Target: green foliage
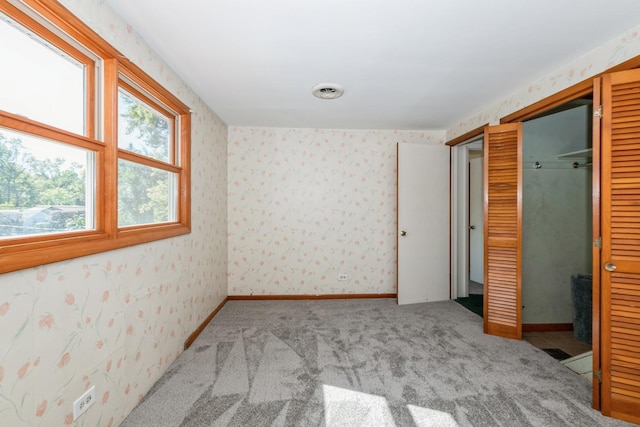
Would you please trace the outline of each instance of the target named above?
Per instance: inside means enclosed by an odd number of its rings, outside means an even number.
[[[169,191],[168,172],[159,169],[126,161],[120,161],[118,169],[118,222],[120,226],[160,222],[165,222],[169,220],[169,202],[168,197]],[[126,125],[126,134],[131,135],[140,142],[136,147],[130,146],[128,149],[149,157],[162,160],[169,158],[168,147],[169,123],[144,105],[137,104],[127,97],[120,98],[127,109],[121,115]]]
[[[24,233],[24,227],[52,231],[77,230],[85,229],[85,217],[83,211],[63,209],[50,211],[50,219],[26,226],[26,218],[21,212],[36,206],[85,206],[85,191],[86,179],[83,165],[68,162],[62,157],[39,159],[33,156],[20,138],[10,137],[0,129],[0,213],[6,212],[0,216],[0,235],[14,235]],[[119,226],[169,221],[169,212],[169,173],[160,169],[120,160],[118,172],[118,204]],[[161,160],[169,160],[169,122],[145,106],[125,97],[121,99],[125,106],[121,115],[126,125],[125,132],[137,141],[135,149],[130,149],[145,156]]]
[[[131,143],[126,149],[137,152],[148,157],[165,161],[169,159],[169,122],[163,118],[146,106],[137,103],[127,96],[121,96],[122,104],[127,107],[120,115],[126,125],[125,133],[134,137],[139,143],[134,147]]]
[[[77,205],[81,206],[85,204],[85,179],[82,165],[75,163],[69,167],[65,167],[65,160],[61,158],[39,160],[34,157],[24,146],[19,138],[8,139],[0,132],[0,205],[9,208],[27,208],[39,205]]]
[[[11,235],[30,234],[37,230],[44,232],[77,229],[78,224],[84,223],[84,212],[76,210],[72,212],[52,212],[50,220],[34,224],[30,223],[26,210],[36,206],[85,206],[85,173],[82,165],[75,163],[68,166],[63,158],[47,159],[36,159],[20,138],[9,138],[0,131],[0,212],[5,212],[0,217],[0,235]],[[77,219],[71,222],[77,228],[68,228],[67,223],[73,217],[82,217],[81,221]]]
[[[34,175],[34,184],[39,195],[39,200],[38,205],[71,205],[82,206],[85,202],[85,182],[83,169],[82,165],[73,162],[68,169],[64,169],[64,159],[57,158],[54,160],[46,159],[32,162],[31,169]]]
[[[168,175],[165,171],[120,160],[118,172],[118,222],[121,226],[168,221]]]
[[[86,220],[84,214],[75,214],[64,218],[65,222],[64,225],[65,229],[70,230],[82,230],[86,228]]]
[[[9,139],[0,132],[0,205],[9,207],[32,206],[35,204],[37,197],[34,193],[32,177],[28,169],[29,156],[24,151],[24,147],[22,141],[17,138]]]
[[[168,221],[169,217],[168,206],[168,196],[169,192],[168,185],[168,181],[165,174],[162,180],[157,180],[155,186],[149,188],[147,191],[148,204],[142,206],[143,210],[148,211],[152,211],[154,216],[154,222]]]

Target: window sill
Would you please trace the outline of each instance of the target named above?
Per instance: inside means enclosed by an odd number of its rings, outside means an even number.
[[[101,233],[88,236],[65,236],[45,242],[0,246],[0,256],[2,260],[0,264],[0,274],[39,266],[52,263],[127,247],[159,240],[190,234],[190,228],[182,224],[172,224],[138,227],[120,230],[115,238],[105,233]]]

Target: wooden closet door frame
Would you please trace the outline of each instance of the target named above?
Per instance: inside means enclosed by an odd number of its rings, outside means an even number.
[[[602,383],[600,393],[600,403],[603,414],[640,424],[640,231],[640,151],[640,69],[604,75],[602,79],[601,186],[601,212],[602,252],[600,258],[600,359]]]
[[[518,123],[532,118],[553,108],[584,96],[593,95],[595,110],[601,103],[602,76],[611,73],[640,68],[640,54],[558,92],[499,119],[501,124]],[[594,244],[593,253],[593,329],[592,341],[594,378],[593,383],[593,408],[602,410],[602,403],[601,382],[598,377],[602,370],[601,346],[602,340],[602,300],[601,279],[601,248]],[[601,235],[601,146],[601,124],[597,117],[593,119],[593,238],[597,240]],[[448,146],[454,146],[482,133],[487,126],[483,125],[447,142]]]
[[[592,247],[592,353],[593,357],[592,364],[592,407],[597,410],[601,409],[601,367],[600,341],[601,337],[600,331],[601,327],[600,321],[601,307],[601,244],[595,242],[601,242],[601,199],[600,195],[601,187],[600,177],[601,159],[601,121],[595,112],[602,102],[601,96],[602,82],[601,76],[593,80],[593,104],[594,116],[592,128],[592,234],[594,241]]]

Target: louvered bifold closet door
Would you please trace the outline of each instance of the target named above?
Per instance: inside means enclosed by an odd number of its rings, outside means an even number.
[[[601,185],[602,205],[602,268],[601,272],[602,288],[601,326],[602,384],[602,411],[607,415],[640,423],[640,70],[633,70],[603,76],[602,100],[603,106],[601,159],[602,163]]]
[[[484,152],[485,238],[485,270],[484,329],[485,333],[511,338],[521,339],[521,212],[522,200],[521,196],[522,186],[522,125],[517,123],[494,126],[489,126],[485,129]]]

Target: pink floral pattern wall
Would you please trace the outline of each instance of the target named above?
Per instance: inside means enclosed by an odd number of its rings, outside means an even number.
[[[62,3],[133,61],[164,85],[194,110],[192,132],[192,233],[185,236],[7,274],[0,275],[0,425],[13,427],[82,425],[89,426],[117,426],[182,351],[185,340],[227,295],[226,184],[227,179],[226,160],[227,127],[145,44],[102,0],[67,0]],[[74,423],[72,415],[72,402],[91,386],[96,386],[96,403]]]
[[[396,143],[408,143],[443,144],[444,131],[401,131],[290,129],[230,127],[228,151],[229,267],[229,295],[385,294],[396,293]],[[338,280],[338,275],[345,273],[348,280]]]

